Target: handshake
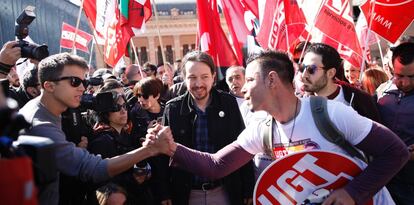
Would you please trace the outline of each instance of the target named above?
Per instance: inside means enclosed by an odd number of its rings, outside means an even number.
[[[164,154],[170,156],[170,157],[174,155],[177,145],[174,141],[173,136],[171,130],[168,126],[164,126],[157,124],[156,125],[156,126],[148,129],[145,141],[142,143],[143,147],[147,147],[151,149],[153,151],[152,155],[155,156],[160,154]]]

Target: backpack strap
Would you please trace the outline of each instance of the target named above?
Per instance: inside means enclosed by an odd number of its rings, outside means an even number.
[[[330,119],[327,110],[327,99],[323,97],[319,96],[310,96],[310,102],[312,114],[315,123],[318,129],[322,136],[324,136],[326,140],[337,145],[347,152],[347,153],[353,157],[356,157],[360,159],[365,162],[367,162],[366,158],[350,143],[346,140],[342,132],[339,130],[337,128]]]
[[[273,117],[270,115],[268,115],[266,119],[263,122],[263,137],[262,135],[263,141],[263,146],[265,153],[266,154],[272,158],[272,160],[274,160],[276,159],[275,155],[273,151]]]

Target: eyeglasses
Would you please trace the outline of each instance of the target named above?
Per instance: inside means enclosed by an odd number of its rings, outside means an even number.
[[[136,96],[137,98],[141,98],[142,96],[146,101],[149,97],[149,95],[138,93]]]
[[[113,111],[113,112],[117,112],[121,111],[122,108],[125,112],[126,111],[128,110],[128,107],[126,103],[122,104],[123,105],[118,104],[116,105],[114,110]]]
[[[73,87],[77,87],[81,85],[81,84],[85,87],[83,88],[87,88],[88,84],[89,84],[87,80],[82,80],[81,78],[73,76],[66,76],[55,80],[50,80],[55,82],[59,81],[66,80],[68,80],[70,81],[70,85]]]
[[[300,64],[299,67],[299,71],[303,73],[306,71],[310,74],[313,75],[316,71],[316,70],[324,68],[325,67],[319,67],[316,65],[312,65],[314,64],[310,65]]]

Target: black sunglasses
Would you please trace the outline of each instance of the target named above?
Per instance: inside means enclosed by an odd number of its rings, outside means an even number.
[[[139,93],[135,96],[138,98],[142,97],[147,100],[149,97],[149,95]]]
[[[124,111],[128,111],[128,107],[126,103],[125,103],[121,105],[119,104],[117,104],[114,109],[113,112],[118,112],[122,110],[120,109],[124,109]]]
[[[66,80],[68,80],[70,81],[70,85],[73,87],[77,87],[81,85],[81,84],[85,87],[83,88],[87,88],[88,84],[89,84],[87,80],[82,80],[81,78],[73,76],[66,76],[55,80],[50,80],[55,82],[59,81]]]
[[[313,75],[316,71],[317,70],[320,68],[321,68],[321,69],[325,67],[318,67],[317,65],[312,65],[314,64],[310,65],[300,64],[299,67],[299,71],[303,73],[303,72],[307,71],[309,74]]]

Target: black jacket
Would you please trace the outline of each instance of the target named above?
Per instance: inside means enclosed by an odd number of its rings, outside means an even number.
[[[337,83],[341,85],[344,95],[345,100],[349,103],[351,107],[352,107],[361,115],[377,122],[381,123],[380,115],[377,107],[373,97],[371,96],[367,93],[346,83]]]
[[[244,128],[244,124],[235,98],[228,94],[212,88],[210,96],[211,101],[206,110],[208,117],[208,136],[214,144],[216,151],[233,142],[238,136]],[[183,95],[175,98],[167,103],[164,114],[164,124],[170,126],[174,137],[175,141],[191,148],[194,148],[194,141],[196,113],[194,109],[194,103],[188,91]],[[254,186],[254,180],[253,165],[251,161],[243,167],[222,179],[225,188],[229,196],[231,204],[238,205],[243,204],[243,198],[251,198]],[[189,195],[192,188],[192,181],[194,175],[186,171],[174,168],[170,168],[170,176],[169,180],[173,203],[183,205],[188,204]]]

